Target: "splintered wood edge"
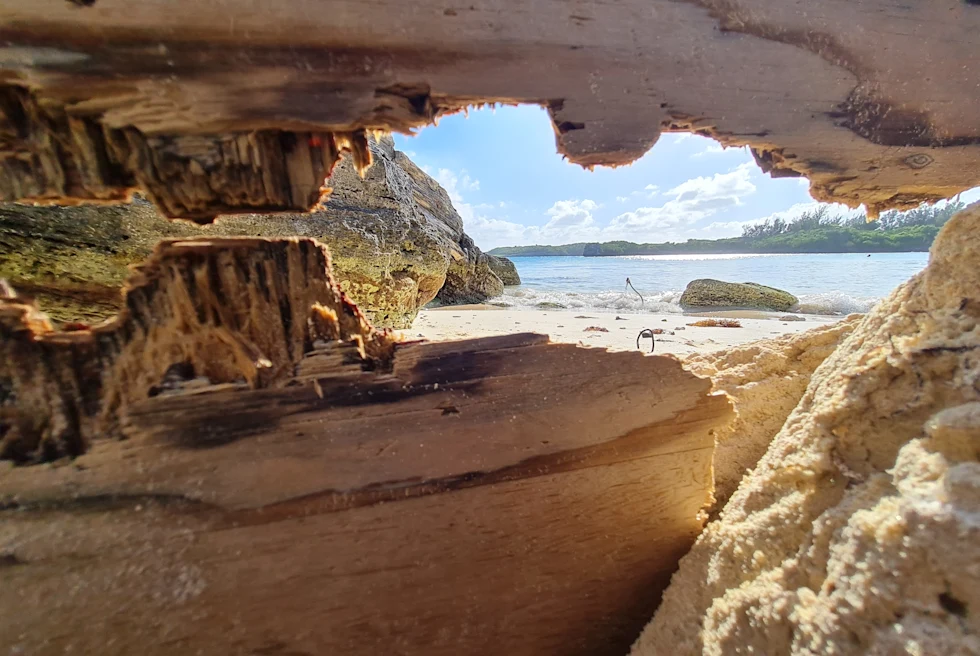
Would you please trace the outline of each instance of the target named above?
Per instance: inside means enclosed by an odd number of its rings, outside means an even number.
[[[214,652],[230,645],[231,632],[213,630],[224,617],[235,617],[234,643],[259,649],[275,631],[288,640],[384,649],[408,644],[435,654],[440,640],[458,630],[448,647],[508,644],[514,653],[623,651],[647,619],[669,577],[700,531],[712,499],[714,431],[734,417],[728,397],[710,394],[711,383],[685,370],[677,358],[550,343],[544,335],[519,334],[443,343],[394,343],[388,334],[374,332],[331,280],[328,251],[311,239],[167,241],[132,276],[124,315],[102,327],[56,333],[37,310],[0,288],[0,380],[13,380],[16,405],[3,408],[4,447],[10,447],[24,419],[41,417],[37,457],[64,455],[68,444],[83,447],[77,457],[34,466],[0,465],[0,513],[3,535],[0,629],[32,653],[89,652],[104,639],[108,617],[116,652],[167,653],[177,640],[191,651]],[[288,586],[237,576],[236,569],[260,564],[269,573],[284,565],[296,570]],[[191,593],[161,607],[156,593],[192,575]],[[505,568],[488,588],[481,573],[489,562]],[[436,595],[420,623],[418,589]],[[325,597],[343,597],[344,618],[326,608]],[[54,601],[47,591],[72,579],[72,591]],[[383,573],[394,557],[407,560],[393,577]],[[365,577],[364,559],[380,564],[381,575]],[[506,615],[513,630],[502,636],[498,622]]]
[[[27,0],[10,0],[0,13],[5,45],[0,60],[0,120],[7,136],[0,151],[0,195],[40,202],[123,201],[132,189],[141,188],[165,215],[208,222],[218,213],[306,210],[322,198],[324,180],[342,152],[350,152],[361,170],[371,162],[366,136],[373,130],[408,133],[447,114],[488,103],[535,104],[548,110],[559,152],[582,167],[629,165],[655,144],[662,132],[688,131],[714,138],[727,146],[750,146],[758,166],[775,177],[807,176],[814,198],[868,208],[869,214],[949,197],[976,184],[980,121],[969,75],[980,67],[980,12],[963,0],[904,6],[901,16],[888,14],[874,1],[814,2],[802,13],[774,0],[626,0],[589,11],[552,0],[526,6],[512,1],[455,9],[438,0],[381,1],[371,9],[334,11],[330,1],[314,14],[299,0],[282,1],[273,12],[258,11],[246,0],[230,0],[214,7],[186,0],[172,0],[147,6],[110,0],[43,5]],[[917,24],[916,49],[905,48],[907,24]]]
[[[255,390],[221,386],[191,394],[178,393],[151,398],[129,408],[124,442],[104,442],[75,461],[75,466],[13,468],[0,478],[0,505],[25,509],[139,499],[182,500],[222,514],[231,523],[255,523],[341,510],[648,458],[655,472],[657,456],[680,452],[714,450],[713,432],[734,416],[728,397],[710,394],[710,382],[688,373],[673,356],[650,356],[549,343],[545,336],[527,334],[438,344],[412,344],[396,350],[394,374],[366,373],[340,360],[297,385]],[[707,505],[712,487],[710,474],[703,481]]]
[[[349,356],[360,368],[383,370],[389,365],[396,339],[387,331],[375,331],[358,307],[341,292],[332,276],[328,249],[312,239],[220,239],[162,241],[146,261],[135,268],[125,288],[124,309],[116,318],[97,326],[57,332],[37,308],[9,293],[0,298],[0,378],[12,386],[0,419],[0,459],[34,462],[80,455],[96,440],[119,435],[118,423],[132,403],[189,383],[240,384],[252,389],[280,385],[293,377],[295,365],[319,342],[338,342],[355,345]]]

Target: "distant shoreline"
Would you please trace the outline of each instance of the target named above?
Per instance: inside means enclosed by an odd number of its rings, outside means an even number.
[[[875,223],[868,223],[861,217],[826,217],[826,212],[803,216],[793,222],[776,221],[743,227],[743,236],[718,239],[692,239],[682,242],[640,243],[622,240],[603,242],[578,242],[570,244],[495,247],[488,253],[498,256],[583,256],[587,257],[682,254],[687,255],[736,254],[847,254],[872,253],[909,253],[928,252],[941,227],[960,203],[941,207],[927,207],[892,216],[884,216]]]
[[[929,253],[928,247],[920,249],[894,250],[880,250],[868,249],[864,250],[816,251],[753,251],[737,250],[705,251],[679,251],[640,253],[615,253],[591,255],[564,253],[497,253],[496,249],[489,251],[489,254],[510,258],[515,257],[599,257],[647,256],[666,255],[793,255],[842,254],[872,254],[895,253]]]

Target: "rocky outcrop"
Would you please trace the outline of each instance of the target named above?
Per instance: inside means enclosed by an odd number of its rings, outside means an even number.
[[[522,284],[516,267],[513,261],[506,257],[490,255],[488,253],[488,264],[490,268],[497,276],[505,286],[516,286]]]
[[[713,462],[715,487],[713,511],[717,513],[728,500],[745,474],[753,469],[802,397],[814,371],[854,329],[861,318],[856,315],[839,322],[800,333],[785,335],[709,353],[695,353],[685,358],[685,368],[712,380],[714,392],[723,392],[733,400],[737,413],[736,421],[716,432],[716,445]]]
[[[444,285],[437,296],[438,301],[446,305],[472,303],[478,303],[489,298],[502,294],[504,285],[491,267],[490,256],[480,251],[469,236],[463,235],[459,242],[459,255],[454,254],[455,259],[449,266]]]
[[[976,653],[980,647],[980,441],[980,269],[980,203],[954,216],[936,239],[928,267],[878,305],[816,370],[806,392],[756,468],[742,482],[716,522],[709,524],[675,575],[654,618],[634,647],[633,654],[805,654]]]
[[[774,288],[754,283],[733,283],[710,279],[696,279],[689,283],[679,301],[683,308],[692,310],[713,309],[753,309],[775,311],[788,311],[798,303],[798,299],[790,293]]]
[[[333,266],[341,289],[364,310],[376,326],[402,328],[410,325],[419,308],[433,299],[445,283],[451,268],[451,289],[465,290],[468,303],[501,293],[502,285],[490,269],[487,259],[463,232],[463,224],[444,189],[395,148],[389,136],[369,142],[374,164],[361,179],[352,160],[343,160],[328,182],[334,189],[325,208],[310,214],[248,215],[226,216],[209,226],[167,221],[146,201],[138,199],[126,206],[35,207],[8,204],[0,207],[0,278],[8,278],[20,293],[36,297],[42,309],[57,321],[96,322],[113,316],[122,306],[121,287],[127,275],[127,266],[145,259],[159,239],[210,236],[313,237],[328,245],[333,255]]]

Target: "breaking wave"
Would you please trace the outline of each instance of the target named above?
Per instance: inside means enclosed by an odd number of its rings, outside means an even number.
[[[799,296],[800,303],[792,310],[799,313],[823,315],[846,315],[854,313],[867,313],[877,304],[880,299],[872,297],[864,297],[854,296],[839,292],[828,292],[815,294],[805,294]]]
[[[642,304],[636,293],[625,293],[621,290],[602,292],[572,292],[536,289],[522,286],[505,289],[504,295],[490,300],[493,305],[518,308],[551,309],[564,309],[597,312],[648,313],[654,314],[683,313],[679,303],[682,291],[678,290],[645,294]],[[840,316],[856,313],[866,313],[878,302],[877,298],[859,297],[837,292],[801,295],[800,302],[793,312],[805,314]]]

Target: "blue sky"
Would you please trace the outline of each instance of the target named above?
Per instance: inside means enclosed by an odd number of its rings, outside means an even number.
[[[684,241],[691,238],[719,238],[739,235],[744,224],[775,216],[789,217],[816,205],[808,193],[808,183],[802,178],[771,179],[758,168],[747,148],[723,148],[712,140],[688,134],[664,134],[652,150],[631,166],[614,169],[600,167],[591,172],[563,160],[556,152],[553,132],[545,110],[535,106],[476,110],[443,118],[437,127],[428,127],[414,136],[395,135],[396,145],[447,189],[467,231],[483,250],[506,245],[549,244],[622,239],[638,242]],[[980,187],[962,195],[967,202],[980,199]]]

